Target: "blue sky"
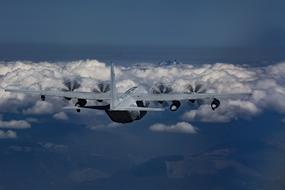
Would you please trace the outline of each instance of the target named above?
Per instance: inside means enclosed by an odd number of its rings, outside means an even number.
[[[271,1],[267,0],[235,1],[221,0],[215,1],[205,0],[201,1],[195,0],[183,1],[160,1],[156,0],[138,1],[127,0],[123,1],[95,1],[87,0],[83,2],[75,0],[67,1],[37,1],[33,0],[21,1],[10,1],[4,0],[0,2],[0,20],[1,26],[0,43],[39,43],[62,44],[123,45],[153,45],[164,46],[217,47],[241,46],[256,47],[278,47],[283,46],[285,40],[284,33],[285,25],[283,21],[284,15],[283,7],[285,6],[284,1],[279,0]]]

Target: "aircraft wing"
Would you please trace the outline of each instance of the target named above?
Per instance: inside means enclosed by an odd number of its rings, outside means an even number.
[[[135,94],[131,94],[132,98],[139,101],[139,100],[144,101],[166,101],[179,100],[200,99],[222,98],[233,98],[240,97],[249,96],[252,94],[250,93],[227,93],[223,94],[217,93],[180,93],[158,94],[141,94],[133,93]],[[110,93],[103,93],[87,92],[71,91],[67,91],[45,90],[35,90],[23,89],[5,88],[5,91],[10,92],[15,92],[27,94],[48,96],[63,97],[80,99],[93,100],[111,100],[111,96]]]
[[[223,99],[228,98],[236,98],[240,97],[249,96],[252,94],[250,93],[227,93],[223,94],[217,93],[171,93],[169,94],[132,94],[132,97],[138,101],[166,101],[181,100],[185,100],[206,99],[219,98]]]
[[[62,91],[44,90],[36,90],[20,89],[6,88],[5,91],[10,92],[15,92],[27,94],[38,95],[51,96],[60,97],[75,98],[79,99],[96,100],[109,100],[111,99],[111,95],[108,93],[102,93],[88,92]]]

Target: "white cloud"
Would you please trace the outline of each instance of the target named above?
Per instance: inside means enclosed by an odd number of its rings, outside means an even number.
[[[68,117],[66,113],[64,112],[59,112],[55,114],[52,116],[56,119],[61,120],[68,120]]]
[[[193,110],[186,112],[182,115],[182,119],[190,121],[194,121],[213,122],[228,122],[233,117],[230,112],[226,113],[223,111],[219,111],[217,110],[213,112],[208,106],[202,106],[197,109],[198,110]]]
[[[93,124],[86,127],[92,130],[104,129],[109,128],[118,128],[122,126],[122,124],[113,122],[110,122],[110,123],[103,125],[105,124],[97,124],[95,125]]]
[[[31,128],[31,124],[24,120],[16,120],[4,121],[0,120],[0,128],[5,128],[18,129],[22,129]]]
[[[186,122],[178,122],[177,124],[173,125],[167,125],[158,123],[151,126],[150,125],[150,130],[158,132],[167,132],[180,133],[195,134],[197,131],[197,129],[193,126],[190,124]]]
[[[0,139],[12,139],[17,138],[17,135],[15,131],[9,130],[5,132],[6,131],[0,130]]]
[[[25,115],[26,114],[36,114],[34,115],[43,114],[50,114],[54,112],[54,105],[52,103],[45,101],[37,101],[35,105],[34,106],[23,111]]]
[[[241,117],[250,117],[262,112],[266,109],[271,109],[283,113],[285,112],[285,77],[284,73],[285,63],[281,63],[262,67],[254,67],[244,66],[222,63],[218,63],[212,65],[208,64],[196,66],[190,65],[172,65],[161,67],[151,66],[141,69],[135,66],[128,68],[117,65],[116,70],[118,78],[118,89],[122,92],[134,85],[143,84],[148,91],[154,83],[164,81],[171,85],[176,91],[185,91],[185,84],[197,84],[202,83],[207,87],[208,92],[229,93],[249,92],[254,93],[252,97],[240,99],[229,99],[221,101],[221,107],[213,112],[208,104],[183,113],[183,118],[190,121],[195,120],[211,122],[226,122]],[[37,89],[49,89],[60,90],[64,88],[63,83],[64,78],[73,76],[82,77],[80,91],[91,91],[98,80],[109,80],[109,67],[104,63],[94,60],[81,60],[62,64],[44,62],[38,63],[18,61],[0,65],[0,87],[14,86],[19,87]],[[49,98],[44,102],[36,100],[40,97],[13,93],[8,93],[0,88],[0,107],[6,112],[20,112],[26,114],[55,114],[62,111],[61,108],[67,103],[61,98]]]
[[[39,123],[39,120],[37,118],[29,117],[30,118],[26,118],[25,120],[30,123]]]
[[[223,102],[222,100],[220,107],[214,111],[211,109],[210,105],[206,104],[207,105],[202,105],[196,109],[191,110],[186,112],[182,115],[182,119],[190,121],[194,121],[213,122],[228,122],[233,119],[236,119],[240,117],[248,118],[249,117],[257,114],[261,112],[260,108],[257,107],[253,102],[242,100],[224,100]]]

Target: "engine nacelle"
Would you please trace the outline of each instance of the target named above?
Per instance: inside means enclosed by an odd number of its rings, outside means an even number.
[[[87,100],[83,99],[78,99],[77,104],[76,102],[75,106],[82,107],[86,105],[87,104]]]
[[[65,97],[63,98],[69,101],[72,99],[68,97]]]
[[[45,101],[45,95],[41,95],[40,97],[42,101]]]
[[[195,103],[195,99],[189,99],[189,102],[194,103]]]
[[[177,111],[177,110],[181,105],[180,101],[175,101],[177,100],[171,102],[173,103],[170,105],[170,110],[173,111]]]
[[[220,101],[217,99],[215,97],[211,103],[211,107],[213,111],[214,110],[217,109],[220,105]]]

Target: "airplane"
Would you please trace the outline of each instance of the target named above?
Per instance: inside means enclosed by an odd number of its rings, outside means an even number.
[[[181,101],[188,100],[193,103],[193,102],[203,100],[209,100],[211,101],[210,105],[212,110],[216,110],[220,105],[220,98],[231,98],[237,96],[247,96],[251,93],[230,93],[224,94],[200,92],[199,93],[190,86],[191,92],[183,93],[173,93],[168,89],[162,89],[158,92],[148,93],[144,88],[137,86],[133,87],[122,93],[117,93],[114,65],[111,63],[110,74],[111,78],[110,85],[105,91],[99,90],[91,92],[82,92],[70,90],[71,91],[63,90],[65,91],[43,90],[17,89],[13,88],[5,88],[5,91],[10,92],[21,93],[35,95],[39,95],[42,101],[45,101],[46,96],[62,97],[68,100],[73,99],[77,99],[75,106],[68,106],[63,109],[75,109],[78,113],[81,110],[88,110],[93,109],[105,111],[109,117],[113,122],[124,123],[129,123],[141,119],[150,111],[164,111],[166,108],[156,107],[149,107],[150,102],[158,102],[162,104],[164,102],[171,102],[170,109],[172,111],[177,111],[181,105]],[[95,100],[99,102],[103,102],[103,105],[86,106],[88,100]]]

